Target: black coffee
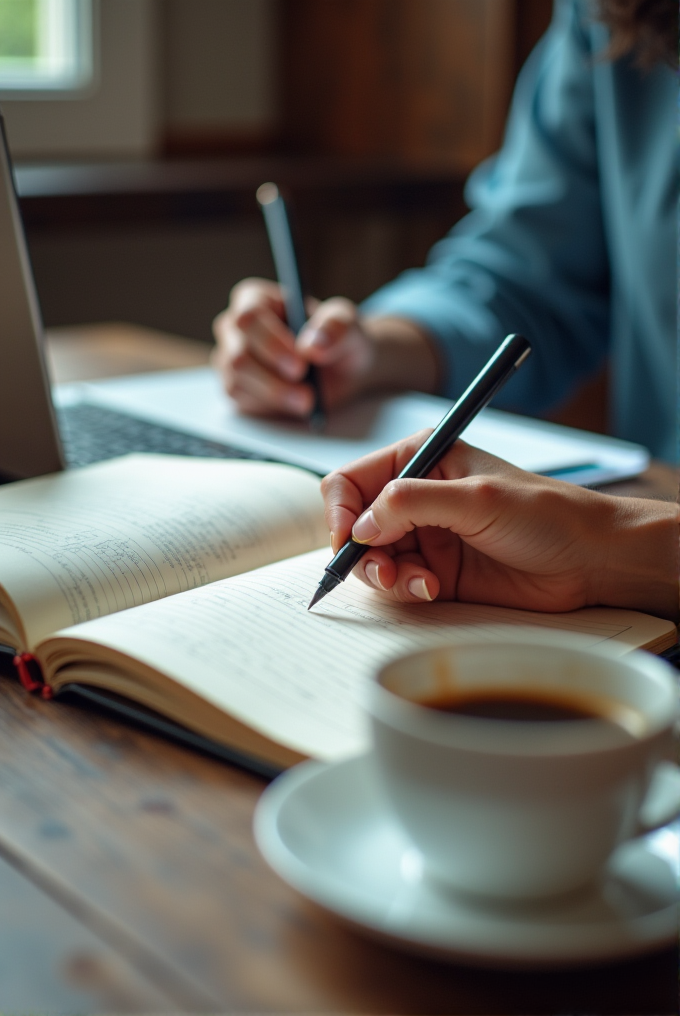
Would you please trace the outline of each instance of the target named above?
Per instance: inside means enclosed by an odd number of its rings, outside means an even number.
[[[427,700],[420,704],[439,711],[464,716],[507,721],[530,722],[557,722],[590,720],[611,721],[612,717],[608,715],[594,703],[592,707],[587,701],[582,702],[566,696],[562,697],[541,695],[533,691],[521,692],[489,691],[456,696],[449,695]]]

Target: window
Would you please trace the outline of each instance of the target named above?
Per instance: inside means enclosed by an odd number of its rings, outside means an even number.
[[[45,93],[59,93],[79,91],[91,84],[93,73],[93,35],[92,0],[0,0],[0,92],[25,97],[45,97]]]

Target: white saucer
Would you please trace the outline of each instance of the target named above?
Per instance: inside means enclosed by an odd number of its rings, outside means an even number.
[[[430,882],[422,873],[421,858],[394,819],[379,791],[370,756],[366,755],[329,766],[310,762],[296,767],[277,779],[262,795],[255,816],[255,835],[259,848],[273,869],[302,895],[363,930],[407,949],[466,963],[508,966],[557,966],[604,961],[640,954],[678,941],[678,865],[680,833],[677,824],[617,849],[601,886],[554,902],[531,905],[479,905]]]

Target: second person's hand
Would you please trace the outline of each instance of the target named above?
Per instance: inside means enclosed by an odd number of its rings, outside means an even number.
[[[218,346],[213,361],[221,374],[226,392],[233,398],[242,412],[253,414],[283,413],[304,418],[311,412],[315,395],[305,379],[310,364],[315,364],[319,370],[324,408],[332,409],[358,394],[371,369],[374,356],[374,345],[362,326],[355,304],[343,298],[334,298],[321,303],[309,302],[310,318],[297,339],[285,324],[285,308],[279,284],[262,279],[246,279],[233,288],[228,308],[214,320],[214,331]]]

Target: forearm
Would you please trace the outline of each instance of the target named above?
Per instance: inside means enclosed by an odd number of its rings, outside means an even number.
[[[641,610],[654,615],[678,621],[680,616],[679,603],[679,559],[680,509],[677,504],[632,498],[614,498],[608,497],[611,518],[610,539],[607,544],[603,569],[594,578],[592,602]]]
[[[442,369],[441,356],[435,343],[426,331],[407,318],[375,316],[365,318],[361,324],[371,341],[373,354],[369,367],[361,381],[361,393],[412,390],[434,393],[438,390]]]

